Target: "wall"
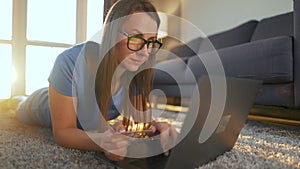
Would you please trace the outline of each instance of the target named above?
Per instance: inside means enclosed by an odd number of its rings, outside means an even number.
[[[231,28],[251,19],[255,19],[259,20],[262,18],[275,15],[276,14],[284,13],[293,10],[293,0],[181,0],[182,6],[181,5],[182,12],[181,10],[182,17],[188,20],[194,24],[199,28],[207,35],[209,35]],[[193,37],[193,35],[189,35],[185,33],[184,39],[188,38],[189,39]],[[189,30],[185,30],[183,27],[183,30],[187,31]]]
[[[168,51],[179,44],[179,41],[175,38],[171,36],[174,35],[179,35],[180,37],[181,31],[181,27],[179,23],[178,22],[179,19],[176,19],[181,17],[181,13],[182,9],[181,0],[151,0],[151,1],[157,9],[158,11],[166,14],[169,15],[168,18],[167,23],[168,21],[168,26],[167,30],[168,32],[168,36],[163,38],[162,41],[163,43],[162,50],[164,50]],[[160,55],[156,57],[157,62],[163,61],[163,60],[167,59],[167,54],[158,54]]]

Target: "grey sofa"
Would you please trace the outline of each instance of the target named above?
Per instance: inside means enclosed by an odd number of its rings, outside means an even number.
[[[249,21],[229,30],[210,36],[208,38],[216,50],[222,62],[226,76],[238,77],[263,80],[263,85],[256,98],[255,105],[259,105],[281,107],[295,109],[300,108],[300,0],[294,0],[294,11],[263,19],[259,21],[255,20]],[[206,43],[204,39],[200,37],[190,41],[186,44],[179,45],[172,49],[168,61],[159,62],[156,66],[154,81],[154,89],[159,89],[163,91],[167,97],[180,98],[188,98],[191,96],[195,86],[195,81],[191,78],[186,76],[188,67],[192,72],[193,76],[198,80],[199,78],[207,73],[205,68],[198,56],[208,54],[210,51],[201,50],[201,46]],[[179,81],[174,81],[174,76],[178,76]],[[164,72],[173,72],[173,76]],[[180,58],[171,59],[175,55]],[[185,66],[180,63],[184,60]],[[181,86],[181,93],[178,86]],[[300,113],[298,112],[298,118]]]

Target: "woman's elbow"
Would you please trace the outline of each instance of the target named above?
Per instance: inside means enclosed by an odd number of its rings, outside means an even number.
[[[63,132],[59,131],[53,131],[53,135],[55,143],[60,146],[64,147],[69,148],[69,147],[66,143]]]

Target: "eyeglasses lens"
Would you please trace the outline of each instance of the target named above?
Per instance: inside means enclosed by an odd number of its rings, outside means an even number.
[[[138,37],[133,36],[128,39],[129,40],[128,43],[128,48],[132,50],[137,51],[139,50],[144,46],[145,42],[143,39]]]

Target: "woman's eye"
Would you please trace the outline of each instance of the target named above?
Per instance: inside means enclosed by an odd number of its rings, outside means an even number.
[[[135,44],[139,44],[143,43],[143,40],[141,38],[133,36],[133,37],[130,38],[130,43]]]

